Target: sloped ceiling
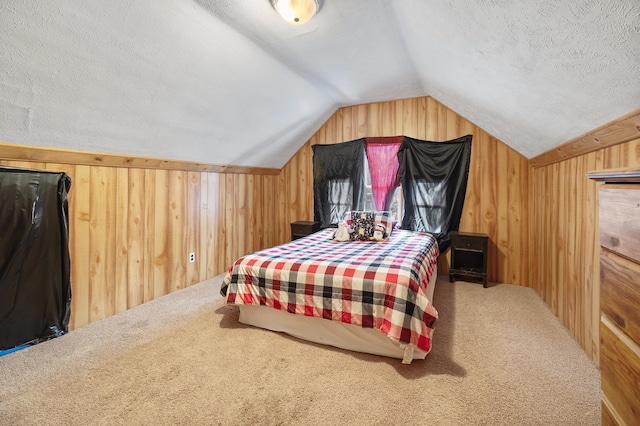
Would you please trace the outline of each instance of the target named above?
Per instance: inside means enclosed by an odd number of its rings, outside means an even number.
[[[636,0],[531,0],[519,2],[498,0],[325,0],[318,15],[304,25],[292,26],[280,18],[267,0],[68,0],[45,1],[3,0],[0,4],[0,142],[211,163],[281,168],[340,106],[430,95],[530,158],[640,107],[640,3]]]

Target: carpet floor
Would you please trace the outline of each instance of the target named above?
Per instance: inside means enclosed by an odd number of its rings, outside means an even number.
[[[289,336],[239,324],[237,307],[225,306],[218,293],[222,276],[212,279],[84,327],[59,338],[0,357],[0,425],[302,425],[339,424],[350,425],[596,425],[600,424],[600,371],[532,289],[502,284],[484,288],[479,284],[438,280],[433,301],[440,315],[430,355],[405,366],[399,360],[352,352],[305,342]]]

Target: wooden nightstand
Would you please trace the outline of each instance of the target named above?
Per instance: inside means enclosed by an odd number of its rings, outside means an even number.
[[[320,229],[319,222],[307,221],[298,221],[291,223],[291,241],[311,234],[318,231]]]
[[[467,280],[483,282],[483,287],[487,288],[487,268],[488,246],[488,236],[484,234],[451,232],[451,254],[450,283],[457,277]]]

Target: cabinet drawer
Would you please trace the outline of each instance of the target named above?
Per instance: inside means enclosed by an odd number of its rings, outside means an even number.
[[[626,424],[640,424],[640,348],[622,331],[617,328],[607,317],[603,316],[600,323],[600,340],[601,360],[600,358],[603,397],[607,404],[610,417],[621,419]]]
[[[292,236],[305,236],[315,232],[319,230],[319,223],[310,221],[299,221],[291,223],[291,232]]]
[[[452,237],[451,244],[455,249],[484,251],[486,246],[487,239],[483,237],[479,237],[462,235],[457,235]]]
[[[616,325],[622,329],[636,342],[640,344],[640,299],[640,265],[602,249],[600,260],[600,287],[601,295],[600,300],[602,313],[608,316]]]
[[[640,185],[625,184],[627,185],[607,185],[600,189],[599,195],[600,233],[600,241],[602,246],[619,253],[626,257],[640,262],[640,215]]]

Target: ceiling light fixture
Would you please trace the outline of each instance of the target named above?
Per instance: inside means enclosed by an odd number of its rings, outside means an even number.
[[[302,24],[306,22],[317,13],[320,8],[320,0],[270,0],[275,10],[288,22],[292,24]]]

